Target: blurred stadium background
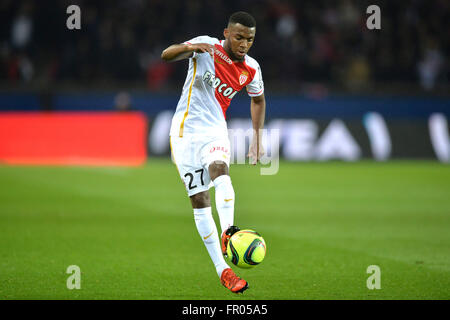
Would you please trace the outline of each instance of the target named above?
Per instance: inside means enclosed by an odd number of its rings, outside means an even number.
[[[204,34],[221,38],[227,18],[234,11],[247,10],[255,16],[258,22],[256,42],[250,53],[260,61],[265,82],[267,102],[267,126],[282,129],[281,155],[290,160],[309,160],[334,158],[348,160],[364,158],[429,158],[449,162],[450,156],[447,123],[449,112],[449,2],[444,0],[422,1],[377,1],[381,11],[381,30],[368,30],[366,25],[368,1],[265,1],[261,0],[233,1],[80,1],[6,1],[1,1],[0,111],[138,111],[145,115],[149,136],[145,138],[146,154],[167,156],[169,152],[167,134],[170,117],[175,107],[185,78],[186,62],[168,64],[161,61],[160,54],[165,47]],[[337,129],[330,130],[330,136],[351,134],[342,153],[330,151],[327,156],[318,155],[321,135],[334,120],[338,120]],[[228,112],[230,128],[248,126],[246,122],[233,122],[234,118],[249,119],[248,98],[242,93],[235,98]],[[81,30],[68,30],[66,8],[72,4],[80,5],[81,12]]]
[[[2,0],[0,4],[0,107],[1,249],[0,298],[230,298],[219,288],[208,289],[200,295],[197,279],[203,279],[195,258],[210,263],[197,238],[179,235],[195,233],[188,201],[169,157],[168,129],[186,76],[187,62],[163,63],[159,56],[165,47],[205,34],[220,38],[230,13],[243,10],[252,13],[257,21],[256,41],[250,52],[261,64],[267,102],[266,127],[280,130],[280,154],[282,161],[278,175],[264,179],[246,166],[235,166],[234,182],[242,200],[237,204],[242,224],[257,228],[267,239],[270,254],[265,267],[247,275],[276,281],[267,274],[277,274],[278,292],[265,289],[261,280],[251,299],[346,298],[448,298],[450,185],[449,181],[450,143],[448,125],[450,115],[449,48],[450,1],[444,0],[378,1],[352,0],[333,1],[213,0],[44,1]],[[82,270],[95,265],[96,271],[86,272],[92,290],[72,295],[65,288],[52,290],[66,281],[62,271],[71,263],[81,263]],[[379,294],[367,293],[365,267],[375,263],[398,273],[387,277],[394,285]],[[244,91],[235,97],[226,115],[231,129],[250,127],[249,99]],[[66,8],[74,3],[81,8],[81,30],[68,30]],[[381,8],[381,30],[368,30],[366,8],[374,3]],[[171,235],[170,253],[160,246],[144,246]],[[164,259],[184,260],[188,278]],[[105,284],[104,277],[124,280],[123,286]],[[30,268],[37,266],[50,270],[55,278]],[[279,270],[285,267],[294,271],[298,263],[307,274]],[[55,165],[59,167],[22,167],[14,164]],[[179,280],[192,291],[175,291]],[[45,283],[47,289],[29,287],[25,283]],[[340,162],[314,164],[314,161],[345,160]],[[278,262],[288,256],[299,261]],[[153,274],[145,274],[145,267],[151,265]],[[259,187],[283,192],[256,191]],[[130,166],[134,168],[102,168],[110,166]],[[296,290],[298,280],[305,291]],[[158,226],[149,235],[148,226]],[[361,282],[364,289],[353,289]]]

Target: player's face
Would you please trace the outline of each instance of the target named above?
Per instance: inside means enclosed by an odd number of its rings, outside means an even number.
[[[228,54],[230,54],[232,59],[242,61],[253,44],[255,36],[256,31],[256,27],[250,28],[242,25],[238,23],[228,26],[224,31],[225,42],[224,47]]]

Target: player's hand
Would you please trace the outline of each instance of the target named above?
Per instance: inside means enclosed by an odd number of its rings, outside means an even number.
[[[214,46],[211,45],[206,43],[199,43],[197,44],[192,44],[188,45],[190,50],[197,53],[209,53],[211,57],[214,57]]]
[[[257,139],[254,137],[250,145],[248,155],[250,162],[250,164],[254,165],[258,164],[257,163],[265,153],[264,149],[262,145],[261,139]]]

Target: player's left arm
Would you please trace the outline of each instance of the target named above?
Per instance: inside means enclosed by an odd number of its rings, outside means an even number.
[[[253,136],[251,144],[250,144],[248,156],[251,164],[256,165],[261,158],[264,154],[264,150],[262,146],[262,130],[264,126],[265,115],[266,103],[264,93],[255,97],[251,97],[251,115],[253,131]]]

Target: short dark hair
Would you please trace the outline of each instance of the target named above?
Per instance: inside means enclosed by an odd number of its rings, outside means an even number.
[[[256,27],[256,20],[249,13],[241,11],[232,14],[229,19],[228,24],[234,24],[238,23],[244,26],[251,28]]]

